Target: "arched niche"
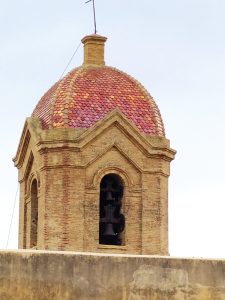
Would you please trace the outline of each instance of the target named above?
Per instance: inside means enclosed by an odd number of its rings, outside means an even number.
[[[108,245],[124,245],[124,236],[125,222],[125,218],[121,211],[123,203],[124,191],[124,183],[121,177],[116,174],[111,173],[106,175],[102,178],[100,184],[99,209],[99,244]]]
[[[32,183],[31,184],[31,215],[30,234],[30,246],[31,248],[35,248],[37,247],[38,229],[38,184],[36,179],[33,179]]]

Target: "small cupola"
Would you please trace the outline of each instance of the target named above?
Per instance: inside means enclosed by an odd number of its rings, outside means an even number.
[[[31,116],[26,121],[16,156],[14,161],[19,173],[20,191],[20,213],[19,248],[27,249],[76,251],[133,254],[168,255],[168,180],[170,173],[170,163],[174,158],[176,152],[170,148],[170,141],[166,139],[162,117],[155,101],[140,83],[129,75],[113,67],[105,66],[104,55],[104,46],[107,38],[93,33],[83,38],[84,50],[84,63],[70,72],[46,92],[38,103]]]
[[[101,66],[105,65],[104,56],[104,48],[107,38],[96,34],[91,35],[85,36],[82,40],[83,45],[84,43],[84,65],[94,65]]]

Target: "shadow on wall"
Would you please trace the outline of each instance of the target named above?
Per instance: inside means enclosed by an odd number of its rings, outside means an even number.
[[[165,299],[174,300],[218,300],[225,300],[225,289],[217,289],[209,287],[203,286],[197,284],[193,286],[189,285],[188,272],[183,270],[166,268],[156,267],[148,265],[142,265],[138,270],[134,272],[133,277],[134,280],[130,283],[128,288],[126,290],[126,297],[123,299],[130,300],[161,300]]]

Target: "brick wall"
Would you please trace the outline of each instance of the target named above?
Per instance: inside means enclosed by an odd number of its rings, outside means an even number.
[[[60,129],[42,130],[40,124],[32,118],[28,119],[23,137],[30,136],[29,144],[24,142],[18,154],[16,163],[19,168],[19,177],[21,184],[20,217],[20,248],[31,248],[30,239],[31,213],[29,204],[31,199],[31,188],[33,180],[38,180],[38,234],[37,249],[66,250],[104,252],[168,255],[168,201],[167,191],[168,187],[169,165],[174,156],[174,151],[170,149],[168,140],[164,138],[144,136],[137,131],[138,130],[117,111],[84,133],[75,129]],[[117,174],[124,183],[124,195],[121,208],[126,220],[126,225],[123,234],[123,246],[99,245],[99,199],[100,183],[103,177],[108,174]],[[26,224],[24,218],[24,203],[28,203],[27,207]]]

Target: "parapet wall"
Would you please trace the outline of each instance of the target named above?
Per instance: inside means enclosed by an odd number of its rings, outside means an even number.
[[[85,300],[89,299],[94,300],[210,300],[225,300],[225,260],[209,260],[187,259],[179,259],[167,257],[121,255],[108,255],[92,253],[57,252],[35,251],[0,251],[0,300],[48,300]]]

